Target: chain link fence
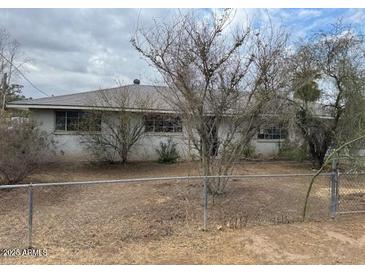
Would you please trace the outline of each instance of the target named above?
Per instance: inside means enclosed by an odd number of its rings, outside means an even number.
[[[364,213],[365,211],[365,157],[357,154],[352,157],[345,157],[344,155],[337,157],[332,160],[333,175],[331,180],[332,184],[331,189],[331,214],[333,217],[339,214],[345,214]]]
[[[312,174],[272,174],[270,175],[236,175],[229,178],[224,194],[213,197],[205,191],[204,178],[199,176],[185,177],[155,178],[103,181],[55,183],[44,183],[28,185],[19,185],[7,188],[0,186],[1,211],[0,226],[0,247],[5,248],[15,248],[31,246],[46,248],[65,247],[77,250],[84,250],[101,245],[119,246],[126,242],[141,243],[175,235],[204,229],[211,230],[236,229],[254,225],[277,224],[284,224],[301,221],[305,195]],[[309,201],[309,219],[316,220],[328,218],[330,205],[330,174],[325,173],[318,177]]]
[[[338,213],[356,213],[365,212],[365,173],[343,173],[339,175],[338,190]]]

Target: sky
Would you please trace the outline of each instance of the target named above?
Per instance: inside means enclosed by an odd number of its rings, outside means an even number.
[[[177,11],[173,9],[0,9],[0,28],[6,29],[21,45],[21,51],[20,60],[27,60],[21,69],[28,79],[37,87],[49,95],[60,95],[112,87],[116,86],[118,81],[123,84],[132,84],[134,78],[139,78],[142,84],[155,84],[159,79],[158,74],[141,56],[131,45],[130,40],[138,24],[148,26],[155,20],[162,21],[173,18]],[[269,13],[272,23],[284,26],[292,36],[294,42],[310,35],[317,30],[326,28],[340,18],[345,22],[359,27],[365,19],[365,9],[238,9],[236,15],[235,22],[239,23],[248,17],[257,21],[264,20]],[[16,83],[24,85],[23,93],[26,97],[39,98],[45,96],[19,76]],[[200,13],[210,12],[208,8]]]

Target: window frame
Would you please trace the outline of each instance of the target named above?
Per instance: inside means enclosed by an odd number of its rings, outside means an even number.
[[[147,134],[154,134],[152,133],[161,134],[181,134],[183,131],[182,119],[179,115],[171,114],[166,114],[161,113],[157,114],[147,114],[143,115],[144,131]],[[147,123],[151,123],[148,126]]]
[[[68,133],[72,134],[73,133],[101,133],[101,128],[102,120],[100,115],[100,121],[98,121],[98,125],[93,129],[80,129],[80,120],[83,116],[88,114],[89,112],[81,110],[55,110],[55,128],[54,132],[57,133]],[[71,112],[77,112],[77,120],[76,129],[69,129],[68,125],[69,121],[69,116],[67,114]],[[64,113],[63,121],[64,127],[63,129],[59,128],[57,128],[57,114],[59,113]]]
[[[280,141],[284,140],[288,138],[288,128],[282,125],[275,125],[273,126],[272,126],[261,128],[258,131],[257,136],[257,140],[262,141]],[[278,130],[278,134],[276,131],[276,133],[273,131]],[[264,137],[260,137],[261,134]],[[275,136],[278,136],[278,138],[275,138]],[[269,133],[267,132],[270,131]]]

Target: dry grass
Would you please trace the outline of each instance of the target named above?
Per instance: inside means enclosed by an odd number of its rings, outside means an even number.
[[[25,257],[9,258],[0,258],[0,263],[51,264],[201,264],[255,264],[278,263],[298,264],[307,263],[365,263],[365,239],[363,232],[365,225],[365,216],[342,217],[332,221],[328,217],[328,181],[324,177],[316,184],[310,205],[310,222],[298,222],[303,204],[304,194],[310,178],[280,178],[234,180],[229,183],[225,194],[209,202],[209,232],[201,231],[202,219],[202,186],[200,181],[163,182],[123,185],[80,186],[37,188],[34,194],[34,247],[47,249],[49,256],[38,258]],[[198,174],[194,163],[181,163],[173,165],[164,165],[152,163],[135,163],[125,167],[105,165],[101,166],[87,165],[48,166],[30,179],[43,182],[127,178]],[[0,191],[0,248],[26,248],[27,226],[27,194],[25,190]],[[311,172],[310,165],[282,163],[248,163],[237,166],[237,173],[243,174],[272,173],[300,173]]]

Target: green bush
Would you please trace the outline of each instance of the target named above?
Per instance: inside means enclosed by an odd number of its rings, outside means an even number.
[[[176,148],[177,144],[175,143],[170,139],[166,142],[160,142],[160,149],[156,149],[159,155],[159,160],[157,160],[161,163],[176,163],[176,162],[180,156],[179,155]]]
[[[296,161],[301,162],[308,159],[308,154],[306,144],[300,145],[293,144],[286,142],[282,144],[279,150],[279,158],[283,159]]]
[[[246,145],[242,151],[242,157],[245,159],[250,159],[255,158],[255,147],[251,145],[247,145],[247,147]]]
[[[15,184],[22,181],[31,174],[45,162],[51,159],[54,150],[52,150],[54,143],[51,137],[45,132],[41,131],[36,123],[24,117],[19,117],[17,118],[0,118],[0,183],[11,184]]]

